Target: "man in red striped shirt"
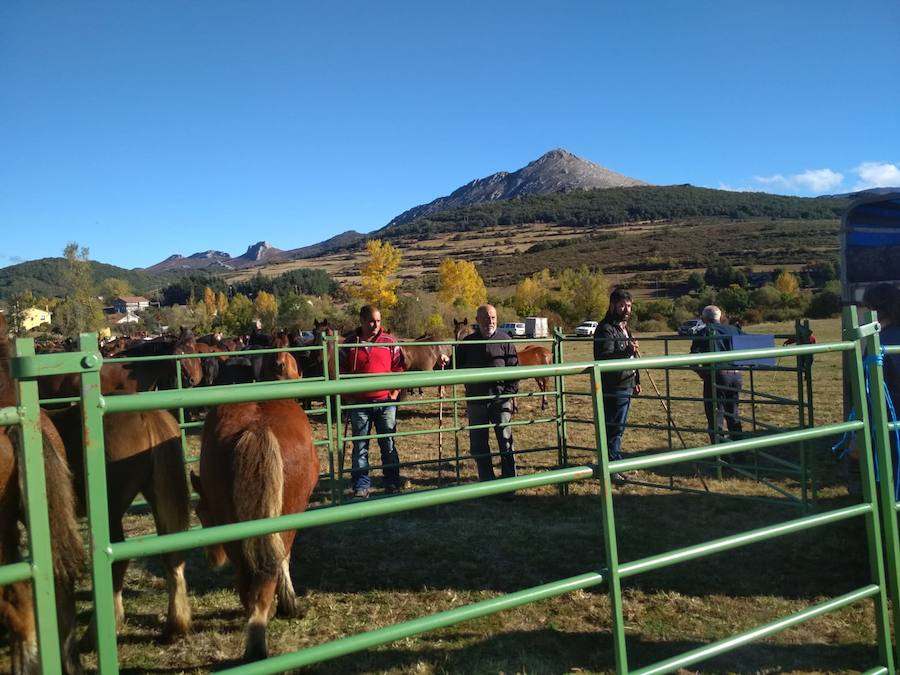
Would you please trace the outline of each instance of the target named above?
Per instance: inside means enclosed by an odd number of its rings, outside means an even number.
[[[371,407],[352,408],[349,412],[353,441],[351,468],[352,491],[355,498],[367,498],[371,490],[371,481],[369,477],[369,439],[357,437],[371,435],[373,424],[377,435],[382,436],[377,439],[380,449],[385,493],[399,492],[402,487],[399,468],[399,458],[393,434],[396,432],[396,399],[400,390],[386,390],[382,389],[358,393],[347,397],[350,404],[378,404]],[[371,305],[365,305],[360,310],[360,327],[347,336],[341,350],[341,373],[370,375],[404,371],[402,352],[394,337],[384,331],[381,324],[381,314],[378,308]],[[355,343],[361,346],[349,347],[345,346]]]

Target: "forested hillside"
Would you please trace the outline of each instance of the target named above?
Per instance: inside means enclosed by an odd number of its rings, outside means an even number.
[[[735,192],[686,186],[643,186],[527,196],[505,201],[446,210],[412,222],[384,227],[372,235],[389,239],[411,234],[428,235],[444,232],[477,230],[488,226],[533,223],[548,223],[578,227],[592,227],[621,223],[706,217],[714,217],[738,220],[753,218],[796,219],[837,219],[848,203],[844,198],[804,198],[752,192]]]
[[[64,273],[67,263],[64,257],[55,257],[28,261],[0,269],[0,300],[12,294],[30,291],[36,296],[49,297],[61,297],[67,295],[67,290]],[[119,279],[125,282],[135,294],[142,294],[165,285],[173,278],[171,274],[155,274],[137,270],[130,270],[107,264],[90,261],[91,275],[94,284],[99,286],[104,280],[112,278]]]

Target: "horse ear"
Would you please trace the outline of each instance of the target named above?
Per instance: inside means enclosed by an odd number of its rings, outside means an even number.
[[[462,325],[468,325],[468,319],[469,318],[465,317],[462,322]]]

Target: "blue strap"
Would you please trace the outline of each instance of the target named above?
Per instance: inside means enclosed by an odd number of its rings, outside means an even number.
[[[865,384],[867,403],[871,405],[870,375],[872,366],[883,367],[884,361],[885,349],[883,345],[879,354],[867,355],[864,359],[864,366]],[[900,500],[900,455],[900,429],[896,428],[893,430],[895,442],[895,449],[892,457],[894,466],[895,500]],[[845,432],[840,439],[832,448],[832,452],[840,459],[844,459],[849,452],[852,432]],[[889,388],[886,381],[883,386],[887,409],[892,423],[896,424],[898,420],[896,408],[892,400]],[[870,434],[873,444],[873,463],[876,482],[880,480],[878,462],[874,444],[876,438],[874,425]],[[853,421],[857,419],[857,414],[855,408],[850,411],[847,421]]]

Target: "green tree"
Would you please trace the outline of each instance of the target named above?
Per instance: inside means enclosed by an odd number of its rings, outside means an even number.
[[[230,301],[227,309],[222,318],[223,327],[231,334],[241,334],[249,332],[252,323],[254,318],[254,309],[252,301],[246,296],[242,294],[236,294]]]
[[[114,277],[107,277],[100,283],[99,290],[99,294],[107,304],[118,297],[131,295],[132,291],[130,284],[125,280]]]
[[[308,298],[303,295],[293,292],[289,292],[282,297],[278,305],[279,310],[278,321],[281,326],[288,330],[297,330],[312,326],[315,316],[312,303]]]
[[[590,272],[586,265],[582,265],[579,269],[566,268],[559,273],[560,288],[559,297],[563,304],[566,316],[571,321],[578,321],[590,319],[599,320],[605,315],[608,307],[608,284],[604,274],[600,271]]]
[[[79,248],[76,242],[71,242],[64,248],[64,256],[66,260],[65,277],[69,293],[65,300],[58,306],[54,315],[54,322],[59,332],[66,336],[73,337],[82,332],[98,331],[103,325],[103,314],[92,279],[88,247]]]

